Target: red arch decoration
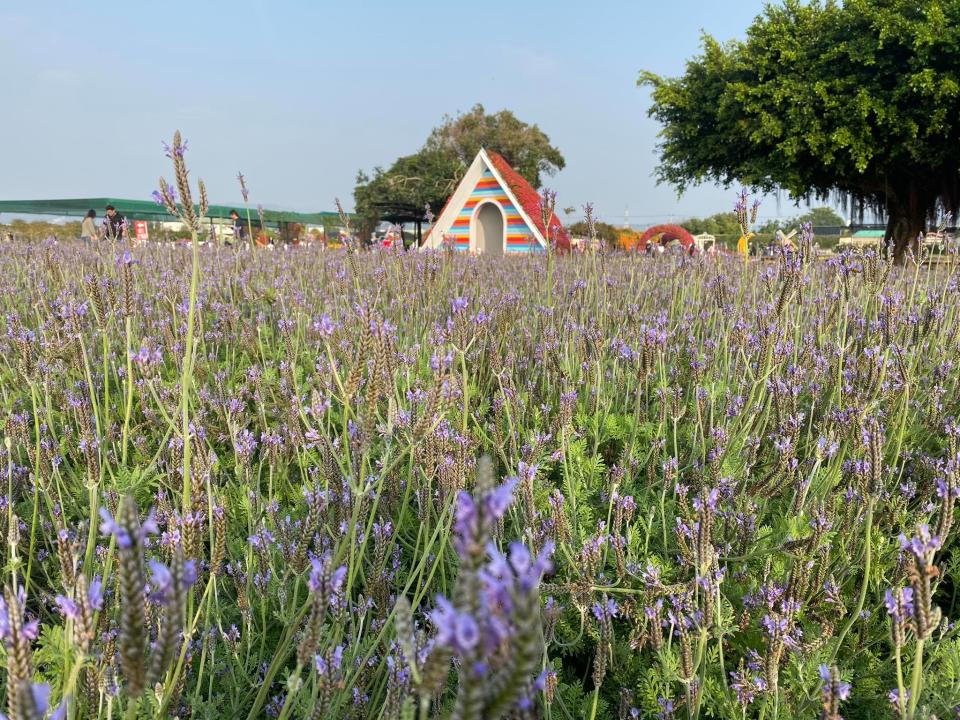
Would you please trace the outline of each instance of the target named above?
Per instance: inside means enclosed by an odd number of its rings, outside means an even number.
[[[684,250],[689,251],[691,247],[695,245],[694,237],[682,227],[675,225],[657,225],[646,230],[640,237],[636,244],[635,249],[641,252],[646,251],[648,243],[652,240],[658,237],[661,244],[665,244],[675,240],[679,241]]]

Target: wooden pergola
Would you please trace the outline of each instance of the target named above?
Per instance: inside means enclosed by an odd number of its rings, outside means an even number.
[[[381,219],[401,226],[401,231],[404,224],[414,223],[416,240],[418,248],[422,243],[422,227],[424,220],[424,208],[411,203],[393,202],[376,202],[371,205],[376,209]]]

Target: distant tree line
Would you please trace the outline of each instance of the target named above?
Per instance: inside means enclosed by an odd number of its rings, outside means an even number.
[[[786,219],[772,219],[765,222],[756,229],[759,234],[773,234],[779,229],[786,231],[799,228],[804,222],[809,222],[815,227],[833,227],[845,225],[845,220],[830,207],[817,207],[795,217]],[[689,218],[680,222],[683,227],[693,234],[705,233],[717,236],[739,235],[740,231],[736,217],[733,212],[722,212],[703,218]]]
[[[80,221],[73,221],[62,223],[55,223],[44,221],[26,221],[22,219],[14,219],[8,224],[0,224],[0,239],[4,238],[8,233],[19,239],[39,241],[49,238],[64,239],[74,239],[79,238],[81,225]]]
[[[594,225],[594,232],[599,240],[610,247],[616,247],[619,240],[620,235],[624,232],[623,228],[601,221],[596,221]],[[572,237],[577,237],[589,238],[590,234],[589,229],[585,220],[580,220],[568,226],[568,231]]]

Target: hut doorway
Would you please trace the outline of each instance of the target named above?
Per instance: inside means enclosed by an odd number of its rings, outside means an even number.
[[[477,253],[496,255],[503,255],[505,248],[505,225],[502,211],[496,203],[488,202],[481,205],[475,216],[475,249]]]

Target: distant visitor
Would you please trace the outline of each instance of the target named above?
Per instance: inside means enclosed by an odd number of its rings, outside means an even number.
[[[230,210],[230,217],[232,221],[233,242],[245,242],[248,238],[247,228],[241,220],[237,210]]]
[[[125,224],[125,219],[123,215],[119,213],[113,205],[106,205],[106,215],[103,226],[104,237],[109,240],[116,241],[122,240],[124,236]]]
[[[96,213],[94,209],[89,209],[81,224],[80,239],[85,243],[90,241],[97,237],[97,232],[95,224]]]

